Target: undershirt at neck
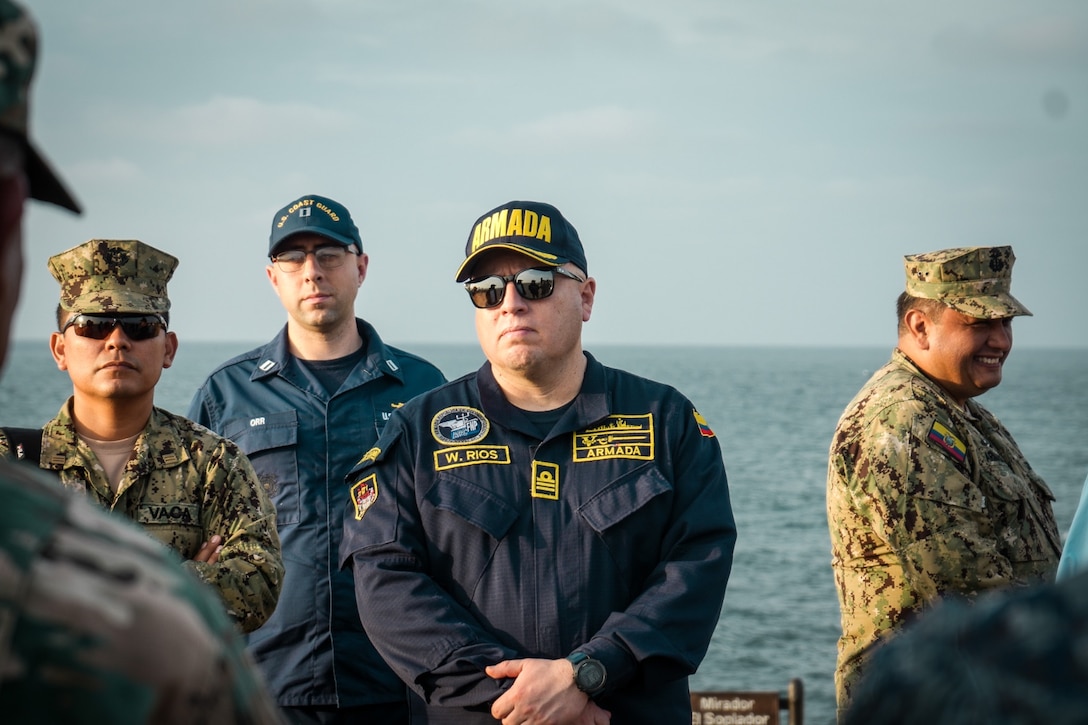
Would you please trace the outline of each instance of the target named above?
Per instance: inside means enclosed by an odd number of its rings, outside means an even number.
[[[134,453],[134,444],[139,435],[139,433],[128,438],[114,441],[103,441],[92,439],[83,435],[79,435],[80,439],[92,450],[105,471],[111,490],[116,493],[122,480],[125,466]]]
[[[573,400],[556,409],[545,411],[534,411],[520,410],[523,414],[532,425],[538,437],[543,441],[548,435],[554,426],[572,404]]]
[[[298,362],[313,374],[322,385],[328,395],[332,396],[338,391],[350,373],[366,355],[366,344],[347,356],[330,360],[305,360],[297,357]]]

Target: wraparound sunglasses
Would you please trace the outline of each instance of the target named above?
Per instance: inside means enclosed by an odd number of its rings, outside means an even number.
[[[88,314],[78,314],[67,322],[61,332],[65,332],[71,327],[77,336],[100,340],[106,339],[116,327],[120,326],[127,337],[133,341],[141,341],[151,339],[157,336],[160,329],[165,331],[167,327],[165,319],[158,315],[140,315],[120,317]]]

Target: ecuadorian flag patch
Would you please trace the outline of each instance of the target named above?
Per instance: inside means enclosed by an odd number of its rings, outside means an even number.
[[[697,410],[693,410],[693,415],[702,436],[707,437],[715,437],[715,434],[710,427],[707,420]]]
[[[938,421],[935,420],[928,435],[929,440],[934,442],[948,453],[953,458],[958,462],[962,462],[965,458],[966,452],[966,445],[946,427]]]

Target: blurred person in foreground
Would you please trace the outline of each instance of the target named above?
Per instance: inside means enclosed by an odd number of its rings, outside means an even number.
[[[49,268],[61,286],[56,331],[51,335],[50,348],[58,368],[69,373],[74,392],[40,433],[39,467],[56,473],[65,487],[85,493],[102,506],[136,521],[155,539],[178,552],[196,574],[219,592],[228,612],[245,632],[259,628],[274,611],[282,583],[283,569],[273,507],[248,460],[234,443],[153,404],[155,390],[164,369],[171,367],[179,344],[176,334],[168,329],[170,302],[166,286],[179,260],[141,241],[95,239],[49,258]],[[7,445],[0,434],[0,455]]]
[[[848,704],[872,650],[922,610],[948,595],[970,598],[989,590],[1053,580],[1061,549],[1048,486],[1032,469],[1004,425],[973,399],[1001,382],[1003,365],[1012,348],[1012,317],[1032,314],[1010,294],[1013,250],[1004,246],[949,249],[905,257],[906,289],[898,301],[898,344],[889,363],[872,376],[842,414],[830,447],[827,489],[827,511],[842,627],[835,679],[840,717]]]
[[[974,725],[978,723],[1000,723],[1004,725],[1080,725],[1088,720],[1088,572],[1081,571],[1060,582],[987,594],[972,605],[956,599],[945,600],[919,619],[906,625],[897,637],[875,652],[845,716],[844,725]]]
[[[195,393],[189,413],[193,419],[236,441],[247,453],[276,506],[286,568],[285,591],[270,621],[247,642],[286,716],[295,723],[402,723],[408,720],[406,689],[365,636],[356,607],[352,572],[339,570],[338,554],[342,530],[342,507],[348,493],[343,479],[363,451],[373,446],[394,410],[414,396],[445,381],[441,372],[426,360],[386,344],[372,325],[355,315],[355,301],[370,264],[350,212],[336,200],[308,194],[284,206],[272,219],[266,274],[287,313],[286,325],[272,341],[222,364]]]
[[[0,623],[0,719],[5,723],[277,723],[279,718],[233,626],[213,593],[183,570],[179,559],[129,523],[100,510],[84,497],[72,495],[35,467],[0,458]],[[37,52],[36,26],[24,9],[8,0],[0,0],[0,367],[5,360],[13,316],[22,282],[22,215],[27,197],[46,201],[79,213],[79,206],[28,139],[28,95]]]
[[[369,636],[413,692],[413,723],[607,723],[686,723],[692,720],[688,682],[704,656],[718,621],[731,566],[736,535],[721,450],[711,427],[688,400],[672,387],[604,366],[582,349],[581,330],[591,316],[596,290],[577,231],[553,205],[514,200],[483,215],[474,223],[456,279],[464,283],[475,312],[477,337],[487,360],[478,371],[416,398],[400,410],[348,479],[352,484],[341,557],[355,572],[359,611]]]

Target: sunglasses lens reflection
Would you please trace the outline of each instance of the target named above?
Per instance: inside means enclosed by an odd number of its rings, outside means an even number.
[[[164,326],[157,316],[146,316],[130,318],[114,318],[79,315],[70,324],[77,336],[98,340],[106,339],[119,324],[129,340],[140,341],[151,339],[157,336],[160,329]]]
[[[512,280],[519,295],[530,301],[540,300],[548,297],[553,293],[555,272],[551,269],[526,269],[514,275],[507,276],[493,275],[468,282],[465,286],[472,302],[477,308],[486,309],[500,305],[505,298],[506,286]]]
[[[516,275],[514,282],[518,292],[523,298],[533,301],[546,298],[551,295],[554,290],[554,272],[550,270],[544,270],[528,269]]]

